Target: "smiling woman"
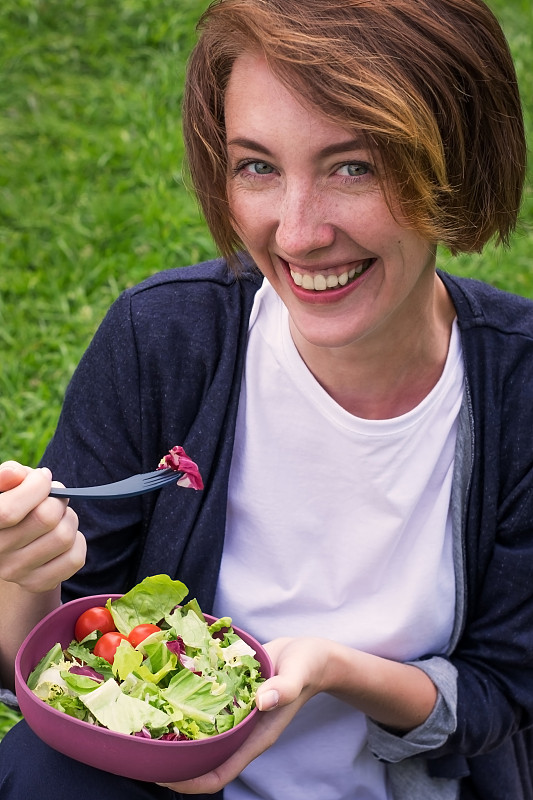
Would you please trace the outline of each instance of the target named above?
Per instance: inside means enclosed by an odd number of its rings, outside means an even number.
[[[123,592],[152,573],[184,579],[207,613],[227,614],[266,646],[276,672],[257,689],[258,726],[238,751],[213,772],[168,786],[131,784],[62,758],[18,724],[4,740],[0,754],[0,793],[5,800],[37,796],[55,800],[54,774],[81,800],[155,800],[214,794],[225,799],[392,800],[532,800],[533,648],[533,478],[528,431],[533,425],[533,303],[435,269],[438,245],[463,253],[478,250],[491,238],[505,243],[516,222],[525,170],[525,140],[515,73],[501,28],[481,0],[216,0],[203,17],[185,82],[184,133],[193,182],[222,259],[159,274],[124,292],[110,310],[71,380],[58,428],[37,471],[9,461],[0,468],[0,603],[0,671],[6,688],[11,685],[14,655],[25,633],[62,599]],[[72,486],[107,482],[145,470],[175,441],[181,441],[202,472],[204,489],[194,494],[162,489],[157,495],[105,506],[49,497],[52,477]],[[21,755],[31,747],[31,765]]]

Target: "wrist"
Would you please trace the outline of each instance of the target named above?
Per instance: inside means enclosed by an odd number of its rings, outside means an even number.
[[[348,682],[353,683],[359,670],[358,665],[358,657],[359,651],[331,640],[323,639],[321,647],[323,668],[319,675],[317,691],[341,696],[348,686]]]
[[[414,728],[423,723],[432,711],[437,698],[437,689],[429,677],[415,666],[394,661],[367,653],[329,640],[324,640],[326,644],[323,649],[324,667],[317,682],[317,691],[326,692],[352,705],[377,722],[396,729],[406,731]]]

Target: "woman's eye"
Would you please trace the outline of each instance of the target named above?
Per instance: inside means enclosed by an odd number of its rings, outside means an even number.
[[[267,175],[272,173],[273,169],[270,165],[265,162],[259,161],[252,161],[241,165],[240,169],[244,171],[249,172],[256,175]]]
[[[369,165],[363,163],[357,162],[353,162],[342,165],[338,171],[345,176],[350,177],[361,177],[369,173],[370,169]]]

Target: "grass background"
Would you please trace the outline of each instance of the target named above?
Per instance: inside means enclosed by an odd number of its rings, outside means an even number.
[[[216,253],[182,173],[183,150],[180,129],[180,105],[186,59],[194,40],[194,24],[208,0],[2,0],[0,14],[0,462],[10,457],[35,466],[54,429],[67,381],[110,303],[122,289],[158,270],[193,263]],[[481,256],[452,258],[441,251],[440,266],[453,272],[478,277],[501,287],[533,298],[533,197],[531,168],[519,228],[508,251],[488,247]],[[530,143],[533,139],[533,8],[530,0],[489,0],[506,31],[517,67]],[[0,703],[0,738],[17,717]]]

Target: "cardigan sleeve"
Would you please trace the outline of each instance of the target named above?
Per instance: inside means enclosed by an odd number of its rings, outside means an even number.
[[[369,748],[378,759],[394,763],[409,757],[422,754],[440,747],[456,729],[457,721],[457,670],[446,658],[434,657],[429,659],[409,662],[426,673],[437,687],[438,694],[436,703],[430,715],[424,723],[403,735],[399,735],[376,723],[370,719],[367,722]]]
[[[124,293],[112,306],[81,361],[68,388],[57,430],[41,462],[51,468],[55,478],[69,485],[89,485],[118,480],[131,474],[153,470],[169,448],[179,443],[199,466],[206,488],[200,492],[170,485],[155,493],[117,501],[71,501],[88,542],[86,565],[62,587],[64,600],[87,594],[124,591],[147,575],[165,572],[181,579],[208,612],[214,593],[223,543],[226,491],[249,313],[257,285],[246,279],[237,284],[220,261],[209,265],[167,271]]]

